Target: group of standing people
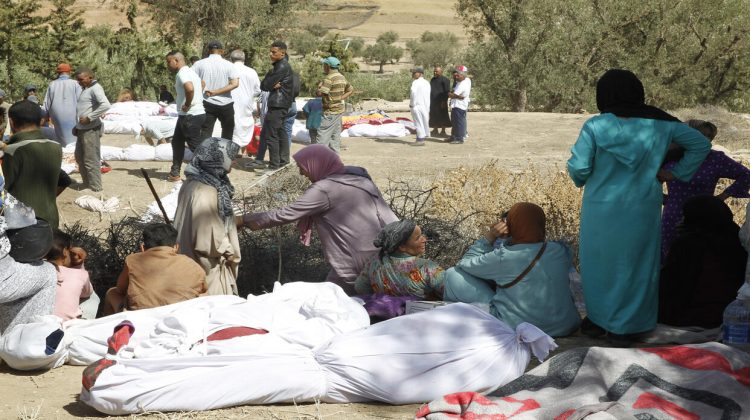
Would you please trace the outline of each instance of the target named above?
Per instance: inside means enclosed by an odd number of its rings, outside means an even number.
[[[416,131],[416,141],[410,145],[417,146],[424,146],[427,137],[440,135],[447,136],[445,129],[452,126],[451,135],[444,140],[452,144],[463,144],[467,136],[467,121],[466,114],[470,103],[471,85],[471,80],[468,76],[468,68],[460,65],[453,70],[454,84],[451,88],[450,81],[443,74],[443,67],[435,67],[432,79],[428,83],[424,78],[424,67],[416,67],[411,70],[413,79],[410,90],[410,108]]]

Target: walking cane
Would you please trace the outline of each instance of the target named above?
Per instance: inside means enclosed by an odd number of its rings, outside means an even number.
[[[155,199],[158,206],[161,211],[163,216],[166,223],[171,226],[170,220],[154,187],[152,183],[148,174],[144,168],[140,168],[141,172],[145,179],[151,191],[151,192]]]

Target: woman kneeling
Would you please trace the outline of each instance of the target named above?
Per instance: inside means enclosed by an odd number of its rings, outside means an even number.
[[[447,271],[444,297],[446,301],[488,304],[493,315],[514,327],[522,322],[528,322],[538,327],[551,336],[563,336],[573,333],[578,328],[580,320],[570,292],[568,275],[572,262],[570,251],[564,244],[545,241],[545,214],[539,206],[531,203],[517,203],[508,211],[507,218],[492,226],[487,234],[472,245],[458,264]]]

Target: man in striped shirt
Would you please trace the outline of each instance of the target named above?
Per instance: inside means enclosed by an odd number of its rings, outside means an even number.
[[[324,111],[320,126],[318,130],[318,143],[326,145],[337,153],[339,153],[341,142],[340,136],[342,129],[342,115],[345,109],[345,100],[353,94],[353,89],[346,79],[338,70],[340,62],[337,58],[332,56],[323,60],[323,68],[326,75],[317,92],[317,96],[322,97],[323,107]]]

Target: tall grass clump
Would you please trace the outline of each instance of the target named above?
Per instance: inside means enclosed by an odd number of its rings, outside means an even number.
[[[354,89],[355,93],[352,98],[353,102],[371,98],[379,98],[388,101],[402,101],[409,98],[409,91],[412,79],[410,74],[406,71],[401,71],[395,73],[380,75],[369,73],[355,73],[347,74],[347,79]]]

